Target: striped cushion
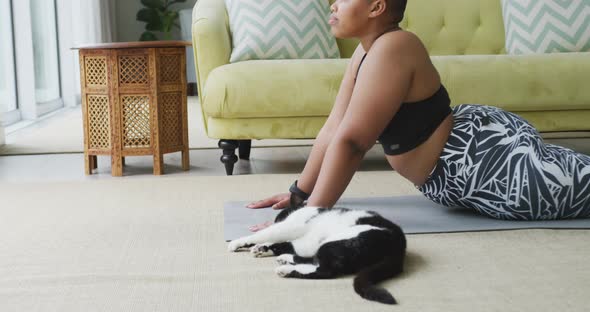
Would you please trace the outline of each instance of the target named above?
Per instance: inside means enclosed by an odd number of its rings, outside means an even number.
[[[590,0],[501,0],[506,36],[506,51],[510,54],[544,53],[563,52],[575,52],[590,51]]]
[[[230,29],[232,36],[232,50],[230,62],[260,59],[298,59],[339,58],[340,56],[335,37],[331,34],[328,22],[330,12],[328,0],[225,0],[229,18]]]

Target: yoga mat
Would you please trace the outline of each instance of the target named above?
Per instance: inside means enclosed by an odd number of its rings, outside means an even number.
[[[493,219],[479,214],[473,210],[461,208],[450,208],[434,203],[422,196],[412,196],[352,198],[343,198],[334,206],[355,209],[376,211],[385,217],[401,226],[406,234],[463,232],[538,228],[549,229],[590,229],[590,219],[577,219],[542,221],[509,221]],[[224,239],[228,241],[251,234],[247,227],[271,220],[281,211],[269,208],[263,209],[250,209],[245,207],[249,202],[237,201],[224,202]]]

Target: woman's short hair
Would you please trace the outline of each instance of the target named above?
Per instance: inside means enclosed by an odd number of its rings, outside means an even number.
[[[389,12],[395,23],[400,23],[403,19],[407,3],[407,0],[387,0],[387,4]]]

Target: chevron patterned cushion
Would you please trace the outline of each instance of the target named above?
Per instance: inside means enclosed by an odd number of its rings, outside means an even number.
[[[230,29],[232,36],[232,50],[230,62],[234,62],[257,59],[286,59],[339,58],[340,54],[335,38],[332,34],[328,25],[329,13],[329,0],[225,0],[229,18]]]
[[[506,36],[506,51],[510,54],[544,53],[563,52],[575,52],[590,51],[590,0],[501,0]]]

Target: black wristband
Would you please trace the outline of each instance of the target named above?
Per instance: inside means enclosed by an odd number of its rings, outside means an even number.
[[[297,180],[295,180],[295,182],[290,186],[289,191],[294,194],[302,198],[303,200],[307,200],[310,196],[310,194],[308,194],[297,187]]]

